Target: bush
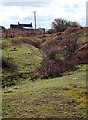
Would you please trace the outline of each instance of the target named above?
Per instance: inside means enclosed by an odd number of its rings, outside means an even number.
[[[69,34],[65,37],[63,41],[64,41],[64,43],[63,47],[64,45],[63,49],[66,57],[67,57],[71,58],[75,52],[79,47],[80,43],[79,45],[79,42],[77,34],[73,33],[72,33],[70,34]]]
[[[56,61],[52,59],[44,58],[44,59],[41,65],[36,71],[35,74],[36,72],[37,77],[44,78],[50,78],[60,76],[62,75],[62,71],[64,71],[60,68],[62,67],[62,62],[58,60],[59,61]],[[35,75],[34,74],[34,76],[35,76]]]
[[[59,60],[51,59],[50,59],[46,57],[47,58],[44,58],[42,63],[40,67],[35,71],[34,70],[34,75],[32,72],[31,79],[32,80],[39,78],[44,79],[42,78],[46,79],[55,77],[59,77],[63,75],[63,72],[74,69],[76,65],[76,62],[75,61],[71,59],[72,60],[68,59],[62,60],[64,61],[57,59]]]

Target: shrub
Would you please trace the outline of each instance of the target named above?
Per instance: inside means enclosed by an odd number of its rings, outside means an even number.
[[[54,59],[44,58],[44,59],[41,65],[36,71],[34,74],[34,77],[36,73],[37,77],[44,78],[50,78],[48,77],[52,78],[51,77],[61,76],[62,73],[61,68],[62,67],[61,63],[62,65],[61,61],[57,60],[59,61],[52,60]],[[58,63],[59,63],[59,64],[58,65]],[[60,68],[60,66],[61,66],[61,67]]]
[[[69,34],[65,37],[63,41],[64,41],[64,43],[63,47],[64,45],[63,49],[65,53],[66,58],[67,57],[70,57],[71,59],[72,56],[79,47],[79,45],[78,36],[74,33],[70,33],[72,34]]]
[[[51,39],[50,37],[50,39],[45,41],[45,43],[41,45],[41,48],[43,52],[44,52],[46,57],[44,57],[44,58],[41,65],[35,72],[33,78],[32,76],[32,80],[34,77],[35,79],[39,77],[44,78],[55,77],[63,75],[63,72],[70,70],[71,70],[75,69],[76,65],[83,63],[88,63],[87,60],[88,62],[87,51],[86,53],[88,46],[87,44],[83,46],[82,42],[81,42],[80,38],[84,36],[82,36],[83,31],[81,27],[76,27],[78,28],[70,28],[65,31],[61,33],[58,32],[58,34],[53,34],[57,36],[55,36]]]
[[[37,78],[43,78],[41,79],[45,78],[43,79],[48,78],[59,77],[63,75],[63,71],[64,73],[65,71],[74,69],[76,65],[76,62],[73,60],[68,59],[62,60],[64,61],[57,59],[59,60],[52,59],[48,59],[50,58],[45,57],[42,62],[41,66],[35,71],[34,70],[34,75],[32,72],[31,79],[33,80]]]

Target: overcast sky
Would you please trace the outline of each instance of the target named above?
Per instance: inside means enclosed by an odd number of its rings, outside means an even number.
[[[10,26],[10,24],[18,24],[18,22],[23,23],[30,23],[32,22],[34,27],[34,20],[33,11],[36,11],[37,21],[37,28],[39,27],[50,28],[51,26],[51,22],[56,18],[63,18],[67,20],[75,21],[79,23],[84,26],[86,25],[86,1],[88,0],[0,0],[0,26],[6,26],[4,27],[9,28]]]

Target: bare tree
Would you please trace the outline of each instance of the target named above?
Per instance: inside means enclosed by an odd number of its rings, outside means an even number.
[[[73,22],[62,19],[60,19],[58,18],[54,20],[51,25],[52,29],[53,29],[57,32],[62,32],[68,28],[71,27],[79,27],[80,26],[77,22]]]

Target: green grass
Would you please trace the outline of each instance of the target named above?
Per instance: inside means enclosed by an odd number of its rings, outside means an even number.
[[[23,37],[19,37],[21,36],[18,37],[6,39],[3,39],[2,41],[2,45],[5,46],[2,51],[2,57],[4,57],[8,59],[9,58],[13,59],[14,60],[14,64],[16,64],[18,68],[19,72],[26,72],[30,71],[29,72],[35,69],[41,62],[42,58],[42,54],[40,50],[32,46],[25,44],[23,44],[19,46],[20,45],[16,46],[13,46],[11,43],[11,41],[15,40],[19,41],[20,39],[20,42]],[[28,37],[24,37],[24,39],[27,38],[32,38],[32,40],[39,39],[35,36],[32,36]]]
[[[13,47],[13,46],[9,48],[3,50],[3,56],[7,58],[12,58],[17,66],[18,66],[19,71],[23,72],[24,71],[29,71],[35,67],[37,67],[41,61],[42,57],[42,56],[39,50],[38,49],[28,45],[29,46],[25,45],[23,45],[19,47]]]
[[[23,76],[23,80],[25,76],[27,78],[30,76],[26,73],[29,73],[35,70],[40,64],[42,60],[42,52],[38,49],[32,46],[25,44],[24,44],[20,46],[12,46],[11,43],[12,38],[11,40],[5,39],[4,41],[3,39],[4,45],[5,46],[7,46],[3,48],[2,53],[2,57],[7,60],[7,61],[11,63],[11,62],[16,66],[16,70],[14,72],[13,70],[8,68],[9,67],[4,67],[2,70],[3,82],[3,86],[6,86],[8,83],[8,87],[9,86],[13,84],[19,84],[19,82],[22,78]],[[22,76],[20,79],[20,74],[22,74]]]
[[[66,118],[71,118],[75,117],[86,118],[86,77],[86,68],[85,70],[86,65],[81,65],[78,70],[73,72],[72,72],[69,76],[67,72],[65,76],[52,79],[49,79],[37,80],[33,82],[27,79],[26,79],[23,81],[18,85],[10,87],[7,87],[3,89],[3,118],[33,118],[47,118],[51,117]]]
[[[17,70],[13,71],[8,69],[9,68],[3,68],[3,80],[5,80],[9,83],[15,83],[15,85],[8,87],[3,88],[2,102],[2,106],[3,118],[45,118],[56,117],[60,119],[61,118],[71,118],[75,117],[86,118],[86,98],[88,98],[86,91],[86,65],[82,65],[78,66],[79,69],[74,70],[76,71],[65,71],[64,76],[51,79],[38,79],[34,81],[30,81],[30,79],[29,75],[25,78],[25,73],[27,73],[35,70],[40,64],[42,60],[42,52],[38,49],[34,47],[30,46],[26,44],[22,44],[21,46],[12,46],[11,41],[14,39],[18,41],[23,37],[16,37],[18,38],[4,39],[1,43],[5,46],[3,49],[2,53],[2,57],[9,59],[7,60],[12,59],[17,67]],[[30,36],[26,38],[28,38],[34,40],[38,40],[42,38],[41,34],[40,36]],[[18,77],[20,73],[24,74],[21,78]],[[87,41],[83,38],[82,42],[86,42]],[[46,37],[50,37],[47,33]],[[59,56],[62,58],[63,60],[63,56]],[[14,77],[15,75],[16,79]]]

